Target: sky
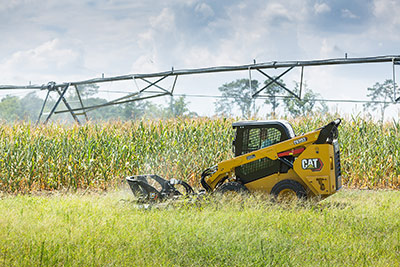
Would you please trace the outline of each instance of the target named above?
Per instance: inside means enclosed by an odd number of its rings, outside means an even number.
[[[100,77],[104,73],[106,77],[134,73],[147,73],[178,69],[250,64],[255,60],[259,62],[343,58],[346,52],[349,57],[363,57],[383,55],[398,55],[400,42],[400,1],[392,0],[317,0],[249,0],[245,1],[227,0],[214,1],[182,0],[161,1],[157,0],[83,0],[79,1],[57,0],[0,0],[0,84],[25,85],[30,84],[46,84],[50,81],[62,82],[83,80]],[[309,88],[327,99],[366,99],[367,88],[392,77],[392,64],[386,63],[344,66],[314,67],[305,68],[304,77]],[[198,94],[219,95],[218,87],[225,83],[241,78],[248,78],[248,72],[232,72],[228,73],[186,76],[178,79],[175,93],[191,95]],[[216,99],[187,97],[191,109],[202,115],[212,116]],[[102,85],[102,91],[120,90],[132,92],[142,85],[130,81]],[[362,104],[329,104],[332,111],[357,114],[363,111]],[[295,69],[283,78],[290,89],[300,79],[300,69]],[[391,116],[398,118],[399,104],[388,109]],[[277,75],[284,70],[266,70],[269,75]],[[0,92],[0,97],[6,94],[23,94],[24,92]],[[165,87],[172,86],[172,80],[165,80]],[[254,73],[252,77],[263,81],[263,77]],[[104,97],[111,98],[116,94],[105,93]],[[262,101],[257,104],[266,112]]]

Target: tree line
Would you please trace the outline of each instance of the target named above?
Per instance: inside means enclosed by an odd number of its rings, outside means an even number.
[[[301,94],[301,99],[296,98],[288,91],[285,83],[280,78],[274,83],[271,79],[265,80],[263,84],[256,80],[240,79],[224,84],[218,88],[222,95],[222,100],[215,102],[215,113],[221,115],[231,115],[233,110],[240,110],[242,118],[249,118],[256,115],[258,111],[255,107],[252,95],[260,89],[264,88],[263,91],[264,104],[271,106],[269,115],[276,117],[278,108],[284,111],[282,115],[294,117],[311,115],[316,113],[323,114],[328,112],[328,107],[319,94],[308,87],[307,83],[303,83],[301,89],[299,83],[295,82],[295,87],[290,91],[297,95]],[[393,80],[388,79],[381,83],[377,82],[371,87],[367,88],[367,97],[371,100],[363,105],[365,112],[371,111],[380,111],[380,120],[384,120],[386,110],[390,104],[400,100],[400,91],[398,86],[393,83]]]
[[[268,116],[276,116],[278,108],[283,105],[284,114],[294,117],[305,116],[315,112],[327,112],[329,107],[323,102],[318,102],[317,99],[320,95],[314,92],[309,88],[305,82],[302,86],[301,99],[296,98],[284,88],[287,85],[279,78],[276,84],[269,79],[265,80],[263,84],[256,80],[252,80],[250,85],[250,79],[239,79],[232,82],[224,84],[219,88],[223,98],[219,101],[215,103],[216,107],[215,110],[217,115],[231,115],[233,110],[240,110],[242,117],[247,119],[256,115],[258,111],[254,104],[253,94],[264,87],[263,94],[265,104],[270,106],[270,111]],[[295,83],[295,87],[290,91],[299,96],[300,91],[300,87],[299,83]]]

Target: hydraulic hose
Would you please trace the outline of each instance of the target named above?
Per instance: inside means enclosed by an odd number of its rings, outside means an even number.
[[[215,171],[211,168],[207,168],[209,169],[204,170],[201,175],[201,179],[200,181],[202,186],[207,192],[211,192],[212,190],[212,189],[205,180],[205,178],[213,173]]]

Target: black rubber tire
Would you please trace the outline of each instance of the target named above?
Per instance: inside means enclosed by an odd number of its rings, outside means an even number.
[[[288,180],[283,180],[279,182],[272,188],[271,193],[274,198],[277,198],[279,194],[282,190],[288,189],[294,191],[296,195],[299,200],[303,200],[307,198],[307,193],[304,187],[299,182],[292,180],[286,179]]]
[[[238,182],[229,182],[221,185],[215,192],[222,195],[229,192],[235,192],[241,194],[248,194],[249,192],[249,190],[242,184]]]

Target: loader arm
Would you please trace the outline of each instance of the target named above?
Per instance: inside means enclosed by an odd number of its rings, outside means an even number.
[[[248,163],[264,158],[268,158],[272,160],[279,160],[286,164],[291,168],[293,168],[293,164],[282,157],[287,156],[295,156],[301,154],[308,146],[315,144],[321,144],[325,143],[333,128],[336,127],[341,123],[339,119],[332,122],[323,127],[309,133],[286,140],[267,147],[220,162],[215,166],[203,172],[201,182],[204,188],[208,191],[214,191],[216,187],[228,178],[233,177],[235,172],[235,168]]]

